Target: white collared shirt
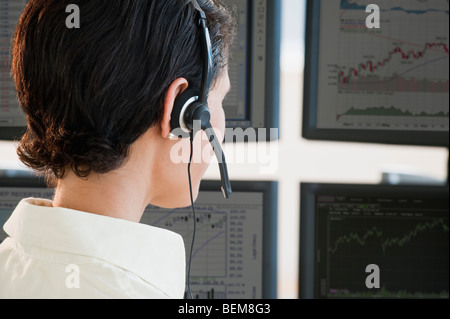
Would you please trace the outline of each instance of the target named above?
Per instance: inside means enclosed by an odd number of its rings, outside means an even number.
[[[161,298],[182,298],[185,290],[185,250],[182,237],[172,232],[142,224],[68,209],[52,207],[52,201],[32,198],[22,200],[4,226],[5,232],[10,236],[0,246],[0,298]]]

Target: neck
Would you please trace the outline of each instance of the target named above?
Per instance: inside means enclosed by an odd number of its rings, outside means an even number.
[[[143,182],[121,171],[115,171],[115,173],[99,175],[93,174],[89,175],[88,179],[80,179],[72,172],[67,174],[64,179],[60,180],[56,189],[53,202],[53,206],[58,207],[62,207],[79,211],[127,220],[134,222],[139,222],[145,209],[149,202],[145,195],[147,192],[143,191],[146,187]]]
[[[82,179],[75,175],[72,170],[68,169],[64,178],[58,181],[53,202],[53,207],[60,207],[116,218],[127,220],[134,222],[139,222],[145,209],[151,200],[150,196],[152,175],[151,167],[148,164],[149,158],[141,146],[139,150],[140,141],[131,147],[130,152],[130,156],[124,165],[118,169],[106,174],[101,174],[91,173],[87,178]]]

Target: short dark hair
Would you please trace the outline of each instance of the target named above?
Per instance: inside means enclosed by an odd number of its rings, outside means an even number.
[[[199,29],[195,23],[196,11],[188,0],[30,0],[21,16],[14,36],[12,52],[12,73],[15,81],[19,103],[27,118],[27,130],[20,142],[17,152],[21,161],[38,172],[50,177],[62,178],[69,167],[80,177],[87,177],[91,172],[106,173],[120,167],[128,155],[130,146],[144,133],[161,120],[163,102],[168,88],[175,79],[182,77],[188,79],[190,86],[197,86],[201,83],[202,60]],[[219,0],[196,0],[206,14],[211,37],[214,62],[213,78],[217,79],[228,60],[228,51],[234,36],[235,23],[230,10]],[[80,28],[69,29],[66,25],[66,7],[70,4],[77,4],[80,10]]]

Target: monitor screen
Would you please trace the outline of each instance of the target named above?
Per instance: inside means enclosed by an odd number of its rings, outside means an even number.
[[[280,37],[281,5],[279,0],[226,0],[225,3],[234,6],[238,25],[236,37],[230,51],[229,74],[232,88],[223,104],[226,115],[227,136],[226,141],[243,135],[235,134],[234,129],[265,128],[267,139],[278,139],[278,133],[274,135],[270,128],[279,128],[279,107]],[[11,40],[19,17],[27,0],[2,0],[0,7],[0,130],[0,140],[18,140],[25,130],[25,119],[19,108],[14,85],[10,72],[11,67],[10,60]]]
[[[306,183],[301,185],[300,261],[299,292],[302,298],[449,298],[449,187],[419,186],[352,185],[312,184]]]
[[[0,139],[7,140],[18,139],[24,133],[25,127],[25,118],[18,105],[14,83],[11,74],[11,45],[13,34],[20,16],[26,4],[27,0],[7,0],[1,2],[0,7]]]
[[[277,182],[237,182],[233,184],[233,196],[229,199],[225,199],[220,191],[220,182],[203,181],[199,195],[195,205],[197,226],[192,256],[190,284],[193,297],[197,299],[251,299],[276,298],[277,266],[276,260],[277,226]],[[52,199],[54,190],[47,189],[42,181],[26,178],[0,178],[0,223],[2,227],[20,200],[29,197]],[[173,210],[149,206],[144,212],[141,223],[170,230],[181,235],[185,243],[187,262],[189,257],[193,233],[193,215],[191,207]],[[8,236],[1,229],[0,234],[0,243]]]
[[[370,1],[341,1],[307,0],[306,62],[304,88],[303,136],[308,139],[432,146],[449,146],[449,1],[399,1],[379,0],[374,7]]]

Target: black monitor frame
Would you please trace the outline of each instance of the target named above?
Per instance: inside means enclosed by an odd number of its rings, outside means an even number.
[[[302,135],[305,139],[316,140],[386,144],[428,146],[449,147],[449,132],[428,132],[384,130],[360,130],[354,129],[350,130],[340,129],[321,129],[317,127],[318,87],[318,81],[320,42],[320,16],[322,0],[307,0],[306,29],[306,36],[304,86],[303,115],[303,122]]]
[[[37,177],[30,174],[29,177],[19,176],[21,177],[8,177],[8,175],[4,176],[0,175],[0,187],[10,187],[15,188],[13,187],[28,188],[48,188],[44,178],[42,177]]]
[[[411,194],[416,194],[422,198],[434,198],[437,194],[448,197],[449,193],[449,186],[430,186],[426,185],[422,186],[418,185],[399,186],[387,185],[330,184],[310,183],[300,183],[300,196],[301,200],[300,209],[300,234],[299,238],[300,242],[299,267],[299,298],[304,299],[312,299],[317,298],[318,293],[315,289],[315,277],[317,265],[315,261],[316,249],[316,210],[315,208],[317,195],[346,195],[351,194],[357,196],[387,196]]]
[[[25,133],[27,128],[23,127],[0,127],[0,140],[9,141],[19,141]]]

